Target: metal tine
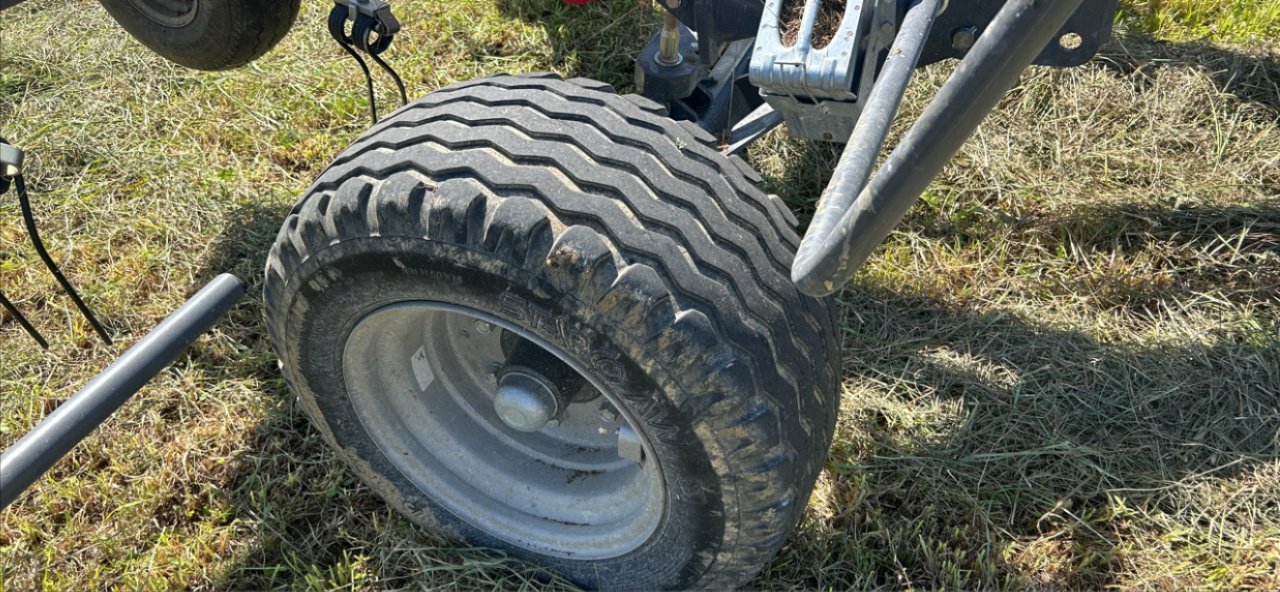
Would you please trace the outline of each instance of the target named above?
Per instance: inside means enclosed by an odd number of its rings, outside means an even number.
[[[328,26],[332,37],[345,52],[356,60],[365,78],[372,124],[376,125],[379,119],[377,109],[377,105],[372,74],[367,64],[356,51],[350,42],[346,29],[348,21],[348,14],[355,12],[355,4],[345,7],[341,4],[336,4],[330,11]]]
[[[407,105],[407,97],[406,88],[400,75],[387,63],[377,54],[370,53],[370,58],[385,72],[392,78],[397,87],[401,101],[401,106]]]
[[[16,190],[26,228],[33,244],[38,254],[48,270],[52,273],[57,281],[98,335],[108,346],[113,344],[111,338],[71,283],[63,274],[48,252],[40,237],[32,211],[23,176],[20,174],[13,177],[13,183]]]
[[[43,349],[48,350],[49,346],[48,342],[42,335],[16,307],[5,295],[2,290],[0,293],[0,304],[24,329]]]

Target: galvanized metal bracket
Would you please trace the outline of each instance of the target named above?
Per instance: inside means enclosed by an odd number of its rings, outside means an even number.
[[[783,42],[783,29],[797,24],[782,22],[785,0],[765,0],[750,69],[750,81],[760,88],[765,100],[784,116],[791,135],[804,139],[843,142],[851,134],[868,95],[880,75],[889,47],[898,32],[903,12],[915,2],[900,0],[869,0],[847,3],[841,22],[829,44],[814,43],[814,27],[825,0],[806,0],[795,41],[789,44]],[[950,58],[963,58],[983,35],[1007,0],[951,0],[945,3],[928,34],[916,68]],[[1078,66],[1090,59],[1109,38],[1117,0],[1085,0],[1033,60],[1035,64],[1063,67]]]
[[[852,131],[861,111],[861,99],[870,92],[882,61],[897,32],[898,18],[897,0],[876,0],[848,3],[837,30],[824,45],[815,41],[814,32],[823,2],[816,0],[807,1],[794,43],[784,42],[783,0],[767,0],[761,18],[750,68],[750,78],[773,108],[783,114],[792,135],[811,140],[844,141]]]

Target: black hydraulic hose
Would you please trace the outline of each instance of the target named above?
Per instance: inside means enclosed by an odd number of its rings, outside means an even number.
[[[223,274],[213,280],[80,390],[41,421],[30,431],[0,455],[0,510],[7,506],[86,436],[91,432],[226,313],[245,293],[245,285],[235,276]]]
[[[1083,0],[1008,0],[917,121],[906,134],[870,182],[865,181],[880,146],[858,136],[858,129],[841,159],[793,264],[791,277],[801,291],[814,296],[830,295],[844,285],[883,240],[1009,89],[1077,9]],[[903,30],[891,51],[891,60],[910,23],[904,21]],[[908,12],[907,21],[925,3],[921,1]],[[881,82],[868,100],[873,102]],[[883,76],[890,74],[888,62]]]

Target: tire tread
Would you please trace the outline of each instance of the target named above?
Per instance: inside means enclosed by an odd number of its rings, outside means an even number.
[[[493,253],[527,268],[541,266],[552,281],[581,282],[576,293],[601,311],[644,310],[643,314],[607,319],[639,349],[661,342],[664,350],[653,354],[674,372],[699,371],[705,384],[679,404],[713,427],[736,482],[736,532],[698,586],[716,588],[742,584],[743,574],[755,574],[779,547],[798,519],[819,470],[834,429],[839,361],[830,303],[804,296],[789,282],[789,268],[798,239],[793,223],[755,183],[749,167],[719,155],[710,135],[664,118],[648,99],[617,96],[609,85],[545,76],[495,76],[447,87],[395,113],[347,150],[319,177],[284,225],[267,263],[268,322],[275,340],[287,320],[280,300],[289,290],[289,272],[323,246],[383,232],[454,243]],[[557,120],[575,133],[534,129],[540,119]],[[711,351],[696,358],[680,354],[693,348]],[[706,334],[721,336],[708,344]]]

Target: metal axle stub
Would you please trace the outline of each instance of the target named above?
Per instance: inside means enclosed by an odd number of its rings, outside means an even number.
[[[512,371],[503,375],[499,382],[494,398],[494,409],[500,419],[511,428],[524,432],[536,432],[547,426],[558,414],[561,406],[552,386],[548,385],[539,377],[520,371]]]
[[[523,432],[539,431],[556,421],[570,404],[599,396],[597,390],[586,388],[587,382],[576,371],[550,352],[527,340],[512,337],[510,348],[506,353],[506,359],[495,371],[497,386],[493,401],[495,411],[504,424]],[[477,331],[483,333],[481,324],[476,324]]]

